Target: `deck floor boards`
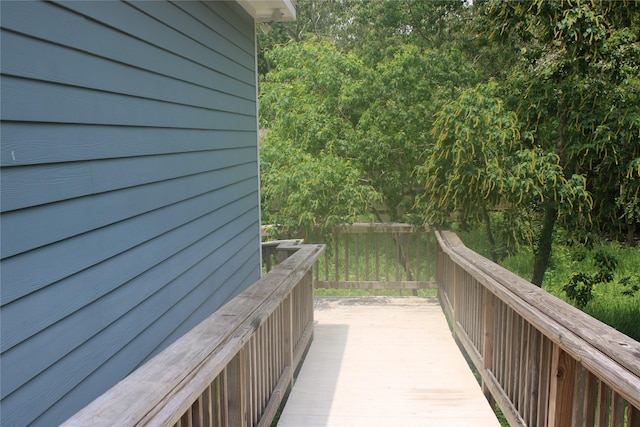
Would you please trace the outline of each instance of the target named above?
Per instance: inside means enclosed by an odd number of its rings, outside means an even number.
[[[479,427],[500,425],[452,336],[437,298],[403,297],[315,297],[315,326],[314,339],[278,423],[278,427],[354,426],[396,426]]]

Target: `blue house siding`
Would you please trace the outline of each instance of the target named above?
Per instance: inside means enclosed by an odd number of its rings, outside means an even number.
[[[59,424],[220,307],[260,277],[254,21],[236,2],[155,1],[151,2],[4,2],[0,3],[1,34],[0,233],[0,279],[1,425],[50,425]]]

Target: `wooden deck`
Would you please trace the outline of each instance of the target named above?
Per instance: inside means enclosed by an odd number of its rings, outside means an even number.
[[[500,426],[452,336],[437,298],[402,297],[363,297],[340,298],[316,297],[315,302],[315,330],[312,344],[278,423],[279,427],[322,426]]]

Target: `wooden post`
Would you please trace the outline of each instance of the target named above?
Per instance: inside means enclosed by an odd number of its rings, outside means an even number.
[[[572,426],[572,421],[574,394],[577,366],[577,362],[569,355],[560,348],[559,345],[554,343],[552,351],[551,378],[549,402],[549,421],[547,425],[550,427],[557,427]]]
[[[486,288],[484,288],[485,298],[484,315],[483,355],[482,353],[484,371],[493,372],[493,360],[494,340],[496,296]],[[495,402],[492,395],[485,382],[485,375],[482,375],[482,388],[485,396],[493,408]]]
[[[365,279],[366,281],[370,280],[370,237],[371,233],[369,229],[365,235]]]
[[[290,367],[289,371],[290,377],[286,380],[288,385],[287,385],[285,394],[288,394],[293,384],[293,376],[295,368],[293,365],[294,356],[293,339],[293,298],[291,292],[284,300],[282,304],[283,312],[282,318],[283,324],[283,345],[284,349],[283,360],[286,372],[286,367]]]
[[[425,234],[426,240],[426,276],[425,280],[430,281],[431,279],[431,272],[432,256],[430,250],[430,244],[432,233],[433,232],[429,232]],[[436,258],[435,266],[437,269],[437,253],[439,246],[436,241],[436,248],[435,252],[436,252],[435,258]],[[436,275],[433,276],[437,280]]]
[[[245,350],[241,349],[231,361],[227,367],[227,386],[228,408],[228,415],[229,425],[234,426],[243,426],[247,424],[247,418],[246,393],[245,389],[246,381],[245,358]]]
[[[344,280],[349,282],[349,233],[345,232],[344,234],[345,248],[345,276]]]
[[[450,264],[453,269],[453,297],[452,301],[453,314],[452,318],[454,335],[457,340],[457,333],[458,323],[460,315],[459,305],[462,294],[462,285],[461,283],[463,274],[460,270],[462,269],[456,264],[452,262]]]
[[[335,267],[334,270],[334,279],[336,282],[340,280],[339,273],[339,258],[340,260],[339,251],[339,235],[336,227],[335,231],[334,229],[333,238],[334,249],[333,254]]]

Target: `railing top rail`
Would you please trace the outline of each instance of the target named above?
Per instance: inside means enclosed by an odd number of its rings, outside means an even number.
[[[299,248],[303,243],[303,239],[285,239],[283,240],[274,240],[266,241],[261,243],[262,247],[274,247],[278,248],[285,249]]]
[[[428,229],[415,226],[415,225],[404,223],[356,223],[352,224],[345,224],[334,227],[336,231],[352,233],[400,233],[398,234],[407,233],[413,233],[419,231],[428,231]]]
[[[311,268],[324,249],[324,245],[299,244],[295,253],[171,345],[110,389],[64,423],[63,426],[99,426],[156,424],[168,424],[176,413],[182,413],[178,408],[190,405],[195,392],[191,386],[195,378],[213,380],[266,319]]]
[[[452,231],[436,231],[436,236],[442,250],[455,262],[525,319],[586,367],[606,382],[615,390],[636,406],[640,407],[640,344],[636,341],[559,299],[467,248]]]

